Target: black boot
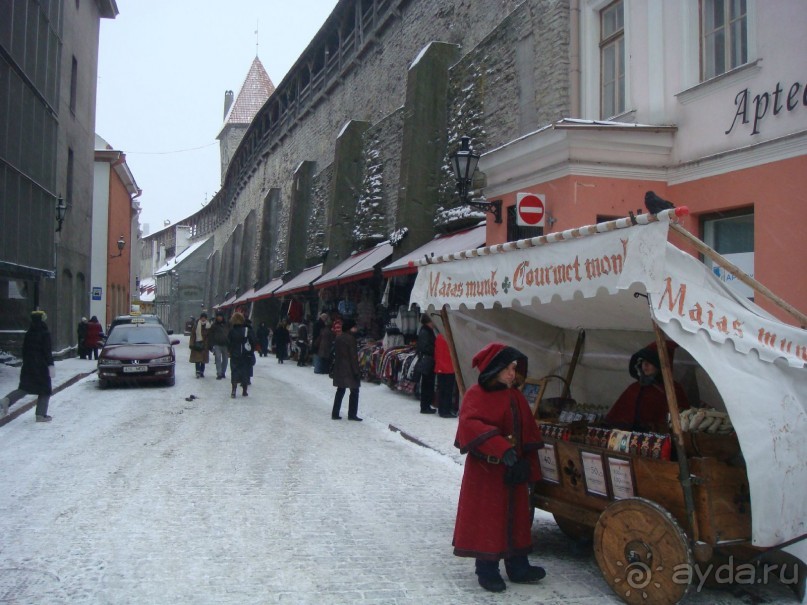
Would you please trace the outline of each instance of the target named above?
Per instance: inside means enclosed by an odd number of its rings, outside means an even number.
[[[247,396],[248,396],[247,386],[246,385],[242,385],[242,396],[246,397]]]
[[[546,576],[545,568],[530,565],[529,561],[526,555],[522,555],[505,559],[505,568],[509,579],[515,583],[525,583],[525,584],[538,582]]]
[[[499,566],[498,561],[491,561],[476,559],[476,572],[480,586],[491,592],[502,592],[506,589],[506,585],[499,572]]]
[[[235,398],[236,396],[236,385],[233,385],[232,387],[231,394],[231,398]]]

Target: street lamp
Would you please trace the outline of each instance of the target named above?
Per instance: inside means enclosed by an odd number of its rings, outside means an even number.
[[[457,183],[457,188],[461,203],[483,211],[492,213],[496,223],[502,223],[502,200],[488,201],[484,200],[472,200],[470,196],[473,179],[481,155],[470,148],[470,136],[461,136],[460,148],[450,155],[450,159]]]
[[[110,258],[116,258],[122,256],[122,252],[124,248],[126,243],[123,235],[121,235],[117,241],[116,244],[119,251],[120,252],[116,255],[111,255]]]
[[[60,196],[57,198],[55,210],[56,214],[57,227],[56,232],[61,232],[63,222],[66,214],[67,206],[63,198]]]

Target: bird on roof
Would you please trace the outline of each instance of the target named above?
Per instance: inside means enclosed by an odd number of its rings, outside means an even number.
[[[648,211],[652,214],[657,214],[665,210],[675,208],[674,204],[660,197],[652,191],[647,191],[645,195],[645,205]]]

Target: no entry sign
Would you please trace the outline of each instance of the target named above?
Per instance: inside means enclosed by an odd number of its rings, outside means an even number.
[[[517,217],[517,225],[534,227],[537,226],[544,226],[545,220],[545,197],[543,194],[519,193],[517,195],[516,213]]]

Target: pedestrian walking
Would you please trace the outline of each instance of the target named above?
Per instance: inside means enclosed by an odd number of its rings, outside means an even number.
[[[209,363],[209,349],[208,338],[209,324],[206,312],[202,312],[192,328],[189,341],[190,353],[190,362],[195,364],[196,378],[204,378],[205,365]]]
[[[96,316],[94,314],[88,322],[85,337],[85,351],[88,359],[98,360],[98,353],[103,341],[103,329]]]
[[[340,412],[342,401],[347,389],[350,391],[348,413],[348,420],[363,421],[357,414],[359,401],[360,371],[358,357],[358,347],[356,339],[357,327],[353,320],[348,319],[343,322],[341,334],[336,337],[334,344],[334,362],[331,374],[333,381],[333,386],[337,387],[332,410],[331,419],[341,419]]]
[[[231,319],[231,327],[228,334],[228,342],[230,361],[231,398],[235,398],[238,385],[242,386],[242,396],[248,396],[248,387],[251,382],[251,378],[255,361],[255,348],[257,344],[257,340],[251,327],[247,326],[242,312],[235,312]]]
[[[85,344],[85,340],[87,332],[87,327],[88,321],[86,317],[82,317],[77,327],[77,353],[80,359],[87,359],[87,354]]]
[[[227,323],[223,311],[218,311],[213,322],[208,331],[207,336],[208,342],[212,349],[216,368],[216,380],[225,379],[228,366],[229,357],[228,338],[230,327]]]
[[[308,354],[309,347],[308,340],[308,328],[305,320],[298,325],[296,344],[298,351],[298,357],[297,366],[305,366]]]
[[[435,342],[436,338],[432,318],[425,312],[421,317],[421,327],[418,333],[416,349],[418,359],[416,370],[420,376],[420,414],[434,414],[437,410],[433,408],[435,389]]]
[[[25,335],[22,350],[22,364],[18,388],[11,392],[0,400],[0,407],[3,416],[7,415],[9,406],[30,393],[38,395],[36,407],[36,422],[50,422],[53,418],[47,414],[50,397],[52,393],[52,380],[55,376],[55,368],[52,352],[52,344],[50,332],[46,323],[47,316],[44,311],[38,310],[31,313],[31,324]]]
[[[455,373],[447,341],[443,334],[437,334],[435,342],[435,370],[437,391],[438,409],[439,416],[443,418],[456,418],[457,414],[454,410],[454,398],[456,387],[456,382]]]
[[[261,322],[257,330],[256,335],[259,347],[260,356],[265,357],[269,356],[270,330],[266,323],[267,322]]]
[[[278,324],[272,335],[272,342],[277,357],[278,363],[283,364],[285,359],[288,359],[290,342],[291,341],[290,334],[285,321],[278,322]]]
[[[478,382],[466,391],[460,410],[456,442],[461,452],[468,454],[464,468],[453,541],[455,556],[475,558],[479,585],[491,592],[503,592],[506,587],[499,570],[499,560],[503,558],[508,578],[515,583],[534,583],[545,577],[544,568],[530,565],[527,555],[532,551],[531,531],[532,525],[528,484],[541,478],[536,452],[544,445],[526,399],[518,388],[527,373],[527,358],[522,352],[501,343],[490,343],[473,357],[472,366],[480,372]]]
[[[336,336],[329,325],[326,323],[319,332],[315,345],[317,354],[315,358],[315,363],[314,372],[318,374],[329,374],[331,370],[333,346],[334,342]]]

